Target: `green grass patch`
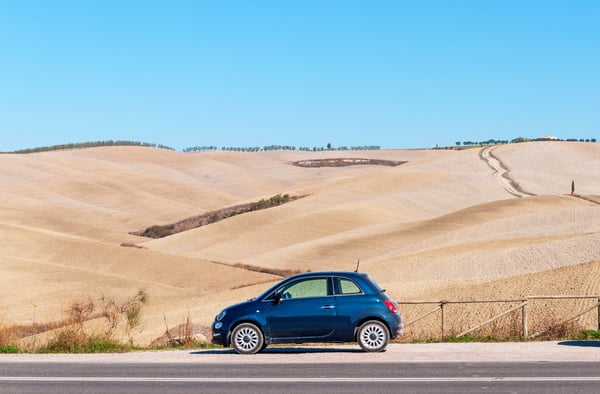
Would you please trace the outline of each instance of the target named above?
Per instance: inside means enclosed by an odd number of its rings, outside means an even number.
[[[466,336],[456,337],[454,336],[449,339],[450,342],[455,343],[477,342],[481,342],[482,340],[481,338],[477,338],[472,336],[464,335]]]
[[[0,354],[11,354],[20,353],[20,350],[12,346],[0,346]]]
[[[581,330],[579,335],[577,339],[582,340],[600,340],[600,331],[592,330]]]

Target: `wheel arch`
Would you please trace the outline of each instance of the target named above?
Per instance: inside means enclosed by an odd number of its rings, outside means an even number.
[[[231,346],[231,336],[236,327],[240,325],[245,323],[249,323],[255,325],[261,332],[263,336],[265,342],[267,342],[267,339],[263,325],[255,319],[246,318],[235,322],[235,323],[231,324],[227,333],[226,344],[226,346]]]
[[[375,320],[383,324],[387,330],[390,337],[391,338],[392,331],[388,323],[383,318],[376,316],[370,316],[362,319],[358,321],[354,328],[353,338],[354,342],[358,340],[358,332],[362,325],[367,322]]]

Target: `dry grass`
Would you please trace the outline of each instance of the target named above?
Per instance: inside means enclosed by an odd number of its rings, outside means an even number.
[[[174,327],[169,327],[166,316],[164,316],[165,332],[161,337],[157,338],[151,343],[150,347],[178,347],[189,348],[198,347],[202,342],[198,337],[197,330],[192,322],[189,311],[184,321]]]
[[[14,353],[19,352],[17,345],[18,341],[18,331],[16,327],[12,326],[8,326],[4,324],[0,320],[0,353]]]
[[[0,325],[0,348],[4,352],[14,350],[29,352],[93,352],[122,351],[130,349],[134,343],[134,330],[140,327],[142,308],[149,298],[144,289],[140,289],[135,295],[122,302],[117,303],[112,299],[103,296],[100,300],[101,306],[99,312],[96,301],[89,297],[72,301],[64,313],[64,318],[47,324],[15,325]],[[123,344],[117,339],[116,332],[119,325],[123,326],[128,338],[128,344]],[[85,326],[90,322],[99,319],[103,319],[104,323],[101,328],[91,329]],[[36,336],[47,332],[51,333],[45,343],[38,343]]]

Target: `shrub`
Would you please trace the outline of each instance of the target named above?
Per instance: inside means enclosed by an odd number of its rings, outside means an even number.
[[[150,227],[143,231],[140,235],[147,237],[156,239],[165,237],[172,234],[175,227],[173,223],[169,225],[155,225]]]
[[[185,219],[176,223],[165,225],[154,225],[138,232],[130,232],[130,234],[138,236],[143,236],[151,238],[161,238],[184,231],[210,224],[238,215],[282,205],[282,204],[302,198],[307,196],[294,196],[277,194],[267,199],[262,199],[258,201],[232,206],[214,211],[207,212],[203,214]],[[130,246],[127,244],[121,244],[121,246]]]
[[[121,304],[117,304],[114,299],[104,296],[101,299],[103,306],[101,315],[108,321],[108,328],[105,334],[106,336],[111,337],[122,319],[125,319],[125,328],[129,341],[130,345],[133,345],[133,331],[139,327],[141,323],[141,314],[142,306],[148,302],[148,295],[145,289],[141,288],[136,294]]]

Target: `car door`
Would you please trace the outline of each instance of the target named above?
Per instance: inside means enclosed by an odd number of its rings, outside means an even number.
[[[337,322],[336,335],[336,339],[343,341],[353,341],[355,328],[358,320],[362,319],[364,312],[368,310],[372,307],[372,301],[366,297],[362,288],[355,282],[349,278],[333,277],[333,284],[336,301]]]
[[[326,339],[336,328],[336,309],[335,300],[332,294],[331,278],[327,277],[312,277],[300,279],[289,284],[276,291],[274,301],[269,304],[269,316],[268,320],[270,335],[274,341],[309,340]]]

